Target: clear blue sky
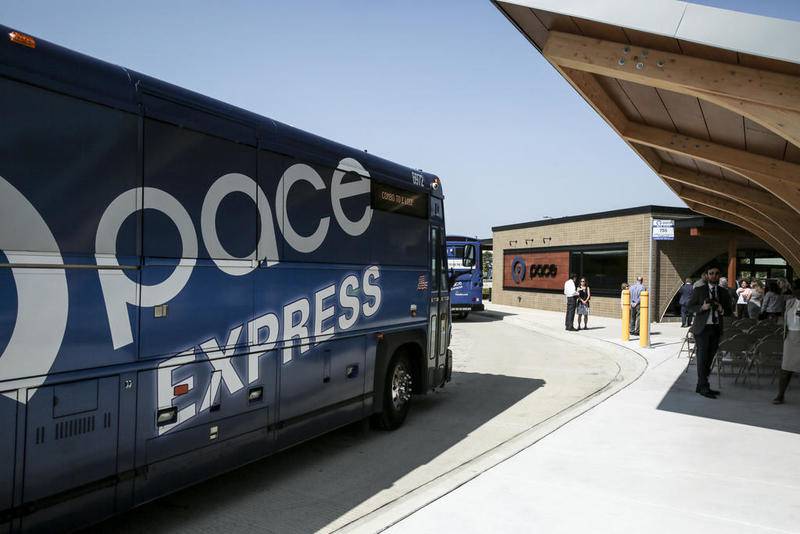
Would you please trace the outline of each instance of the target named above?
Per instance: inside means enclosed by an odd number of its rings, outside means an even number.
[[[275,0],[265,1],[113,0],[0,0],[0,23],[108,61],[131,68],[329,138],[443,177],[449,232],[487,237],[495,225],[648,204],[683,205],[487,0]],[[800,0],[696,0],[704,4],[800,21]]]

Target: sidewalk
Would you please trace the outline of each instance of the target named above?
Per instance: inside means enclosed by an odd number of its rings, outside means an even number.
[[[622,330],[618,320],[592,317],[589,331],[564,332],[562,313],[490,305],[489,311],[506,313],[504,321],[565,341],[563,346],[608,343],[634,350],[648,363],[642,375],[608,399],[513,456],[448,493],[391,527],[388,532],[658,532],[800,532],[800,383],[791,385],[786,406],[770,405],[775,388],[762,378],[762,387],[734,385],[723,380],[721,398],[712,401],[694,393],[694,366],[685,373],[687,359],[676,357],[685,331],[675,324],[653,325],[653,348],[640,350],[637,339],[627,343],[618,341]]]

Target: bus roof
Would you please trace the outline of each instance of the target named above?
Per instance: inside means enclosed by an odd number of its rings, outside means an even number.
[[[388,160],[324,138],[178,86],[74,51],[33,36],[35,40],[35,49],[0,38],[0,75],[111,107],[138,114],[147,94],[195,109],[211,116],[237,123],[242,128],[220,131],[218,122],[203,129],[245,144],[259,143],[262,147],[278,151],[289,151],[293,154],[312,151],[316,157],[329,155],[334,165],[343,156],[358,158],[369,170],[371,175],[394,180],[404,177],[404,185],[414,188],[411,177],[413,172],[424,176],[427,186],[423,189],[438,197],[443,197],[442,187],[429,187],[436,175],[395,163]],[[9,35],[17,30],[0,25],[0,34]],[[248,129],[258,137],[241,135]],[[192,121],[202,121],[202,115],[198,114]]]

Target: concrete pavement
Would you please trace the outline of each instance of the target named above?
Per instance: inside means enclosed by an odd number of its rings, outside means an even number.
[[[488,312],[454,324],[455,380],[439,393],[414,399],[413,410],[405,426],[397,432],[364,432],[354,427],[342,429],[241,469],[162,499],[94,528],[99,532],[312,532],[604,532],[800,532],[800,383],[789,389],[787,406],[770,405],[775,388],[764,383],[761,388],[723,383],[723,396],[714,402],[694,394],[694,368],[685,374],[686,358],[676,358],[684,331],[676,325],[655,325],[652,349],[639,349],[637,340],[622,344],[619,320],[591,317],[590,331],[564,332],[562,314],[490,305]]]
[[[578,344],[566,351],[561,339],[522,328],[502,320],[511,316],[500,313],[472,314],[467,321],[454,323],[454,380],[436,394],[415,398],[405,426],[394,432],[364,432],[357,427],[342,429],[236,471],[159,500],[95,527],[96,532],[241,532],[250,531],[283,533],[345,530],[366,531],[382,529],[527,446],[617,389],[625,380],[638,375],[644,367],[642,359],[630,351],[627,359],[618,357],[618,350],[603,342],[600,350]]]
[[[390,527],[387,532],[677,532],[800,532],[800,391],[796,383],[788,405],[773,406],[774,386],[734,386],[728,378],[723,383],[721,399],[709,400],[694,394],[694,367],[685,374],[686,360],[676,358],[684,332],[678,325],[655,325],[652,349],[639,349],[637,340],[624,344],[616,339],[621,331],[619,320],[591,317],[593,325],[607,328],[576,333],[563,332],[563,315],[555,313],[495,306],[490,310],[506,313],[503,320],[544,335],[560,337],[566,347],[606,343],[637,351],[648,363],[643,376],[613,396],[542,439],[457,488],[447,492]]]

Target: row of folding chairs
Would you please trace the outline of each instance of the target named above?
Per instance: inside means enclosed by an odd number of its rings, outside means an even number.
[[[741,379],[744,384],[750,375],[755,371],[757,383],[760,383],[760,377],[767,371],[771,371],[773,383],[781,364],[783,344],[783,326],[770,321],[759,321],[748,319],[742,319],[734,321],[729,321],[724,330],[718,350],[712,363],[712,371],[716,370],[719,384],[727,368],[735,377],[734,382],[737,383]],[[685,351],[689,360],[689,365],[694,361],[696,350],[695,341],[691,331],[687,331],[686,336],[679,352],[679,358]]]
[[[738,383],[740,378],[744,384],[755,370],[757,383],[760,383],[761,376],[766,370],[771,372],[773,383],[781,365],[783,350],[783,338],[782,333],[773,331],[764,335],[760,332],[735,334],[721,341],[711,369],[716,369],[718,377],[718,383],[721,383],[721,376],[725,373],[726,367],[730,370],[731,375],[735,375],[734,383]]]

